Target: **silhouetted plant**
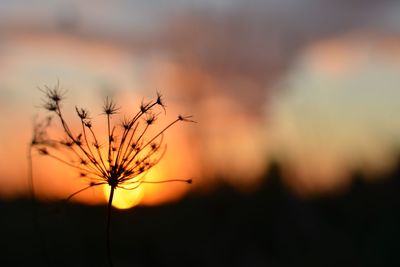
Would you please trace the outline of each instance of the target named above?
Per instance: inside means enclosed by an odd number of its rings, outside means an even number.
[[[52,118],[50,115],[42,120],[38,121],[36,117],[35,119],[31,139],[29,144],[27,153],[28,157],[28,181],[30,197],[31,197],[32,201],[35,201],[36,197],[35,196],[35,189],[33,177],[32,151],[33,148],[39,145],[47,145],[51,146],[51,143],[48,142],[47,132],[47,128],[50,127],[51,122]]]
[[[50,125],[51,121],[51,116],[49,116],[39,121],[35,118],[33,130],[30,142],[28,146],[27,152],[28,168],[28,183],[30,198],[32,206],[32,216],[33,228],[35,235],[37,235],[39,243],[39,247],[38,248],[42,257],[41,260],[43,260],[46,258],[44,254],[44,247],[42,233],[39,223],[38,216],[38,209],[36,199],[35,185],[34,180],[32,151],[34,147],[40,144],[43,145],[47,143],[47,129]],[[37,246],[35,243],[34,247],[36,250]]]
[[[45,94],[43,107],[55,115],[61,125],[63,135],[61,139],[49,138],[45,132],[41,132],[41,125],[36,125],[38,141],[32,142],[40,154],[50,157],[71,167],[78,171],[81,178],[89,182],[87,186],[70,195],[67,200],[79,193],[89,188],[101,185],[108,185],[110,189],[107,210],[107,249],[109,263],[112,267],[112,260],[110,250],[110,224],[112,203],[115,189],[133,190],[145,183],[155,183],[178,182],[192,183],[192,179],[176,179],[156,181],[147,181],[145,175],[147,171],[157,164],[165,153],[166,147],[163,143],[164,133],[171,127],[179,122],[194,122],[190,116],[179,116],[153,135],[148,136],[151,128],[159,118],[159,110],[165,110],[165,105],[162,96],[158,92],[155,99],[146,103],[142,102],[137,113],[123,118],[119,123],[113,123],[114,116],[118,113],[120,109],[112,98],[107,97],[104,102],[102,115],[104,116],[107,125],[106,140],[99,140],[100,135],[95,131],[93,122],[88,110],[78,107],[74,107],[80,122],[80,128],[77,132],[73,131],[63,115],[61,104],[65,96],[65,92],[57,85],[53,88],[45,86],[41,91]]]

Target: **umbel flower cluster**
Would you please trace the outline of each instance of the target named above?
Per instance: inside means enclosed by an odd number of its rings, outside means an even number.
[[[52,113],[61,126],[62,132],[61,138],[52,138],[48,136],[47,129],[50,125],[50,119],[44,124],[36,125],[32,144],[40,154],[50,157],[71,167],[78,171],[80,176],[89,183],[86,187],[70,195],[68,199],[80,192],[94,186],[105,185],[110,185],[110,203],[115,189],[119,188],[129,190],[134,190],[144,183],[186,182],[191,183],[191,179],[176,179],[156,181],[146,181],[146,173],[160,161],[166,150],[166,146],[163,142],[163,138],[166,131],[179,122],[194,122],[190,116],[178,116],[159,130],[155,130],[155,125],[160,115],[166,108],[161,94],[157,93],[156,99],[148,102],[142,102],[137,112],[131,115],[115,120],[116,115],[119,115],[120,107],[109,97],[105,98],[102,110],[102,115],[107,126],[106,132],[101,135],[95,130],[96,126],[88,110],[80,107],[74,107],[80,123],[79,129],[73,130],[63,115],[62,104],[66,93],[57,85],[52,88],[46,86],[40,90],[44,93],[43,108]],[[101,140],[101,136],[106,136],[105,140]]]

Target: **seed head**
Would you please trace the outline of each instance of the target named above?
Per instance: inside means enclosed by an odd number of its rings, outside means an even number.
[[[117,114],[120,109],[112,99],[107,96],[103,105],[103,113],[107,117],[105,122],[107,126],[106,132],[99,134],[92,125],[88,109],[74,107],[81,123],[79,130],[73,129],[64,117],[61,103],[65,96],[58,84],[53,88],[46,87],[42,91],[45,96],[43,108],[54,113],[58,119],[63,131],[62,138],[58,139],[57,137],[48,138],[45,131],[40,127],[35,127],[35,135],[32,140],[32,146],[38,147],[38,152],[69,166],[76,169],[81,179],[89,181],[89,185],[70,195],[67,200],[79,193],[95,186],[104,185],[110,185],[109,209],[112,203],[114,190],[118,188],[129,190],[133,190],[145,183],[160,183],[179,182],[192,183],[192,179],[176,179],[153,181],[146,181],[146,173],[160,161],[167,147],[163,144],[163,136],[168,129],[181,121],[192,122],[191,117],[179,115],[178,118],[168,123],[157,131],[151,126],[159,119],[160,109],[165,110],[165,105],[161,94],[157,91],[157,98],[147,103],[142,101],[139,112],[125,117],[118,125],[113,122],[113,115]],[[105,140],[100,139],[99,136],[105,136]],[[110,213],[108,213],[108,223],[110,220]]]
[[[146,122],[148,125],[152,125],[156,120],[157,119],[157,115],[156,115],[153,113],[146,113],[146,119],[145,117]]]
[[[57,83],[57,85],[53,88],[47,87],[49,86],[44,86],[44,88],[39,88],[39,90],[43,92],[45,96],[43,100],[43,106],[46,110],[54,112],[55,110],[56,112],[59,107],[60,102],[64,99],[64,97],[66,92],[60,88],[59,83]]]
[[[84,120],[84,124],[87,128],[91,129],[89,128],[92,128],[92,122],[90,120],[86,120],[85,122]]]
[[[106,97],[103,107],[103,113],[107,115],[112,115],[117,113],[117,111],[121,108],[117,108],[115,103],[110,97]]]
[[[53,112],[57,110],[57,105],[56,103],[52,101],[47,101],[49,102],[45,102],[43,105],[44,108],[49,111]]]
[[[89,113],[86,109],[75,107],[77,115],[78,115],[81,120],[85,120],[89,118],[88,115],[89,117]]]
[[[166,105],[165,105],[163,97],[161,93],[157,91],[157,95],[156,104],[160,106],[161,106],[164,111],[165,114],[166,112]]]
[[[88,187],[107,184],[113,188],[120,188],[132,190],[144,183],[151,183],[145,180],[144,174],[158,163],[164,154],[163,136],[170,127],[181,121],[193,122],[190,116],[179,115],[176,119],[154,133],[150,133],[149,126],[159,119],[160,109],[166,109],[162,95],[158,91],[156,100],[148,102],[141,101],[139,113],[127,115],[118,123],[120,127],[114,122],[111,116],[117,114],[120,109],[110,97],[105,98],[103,106],[103,114],[107,115],[107,132],[99,134],[93,126],[87,109],[75,107],[75,111],[81,122],[81,130],[77,133],[65,119],[62,112],[61,103],[64,98],[64,93],[57,86],[53,88],[46,87],[42,91],[46,97],[43,107],[47,110],[55,112],[63,131],[63,135],[58,143],[62,146],[50,146],[50,140],[57,140],[57,138],[50,138],[40,133],[42,141],[33,140],[32,145],[42,144],[38,149],[40,154],[49,156],[78,170],[81,177],[87,179],[93,179],[97,182]],[[164,182],[177,181],[191,183],[191,180],[184,180],[175,179],[159,181]],[[106,140],[100,140],[98,136],[106,136]]]

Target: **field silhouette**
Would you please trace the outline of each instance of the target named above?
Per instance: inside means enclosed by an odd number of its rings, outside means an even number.
[[[281,182],[280,165],[274,164],[266,175],[266,182],[255,194],[240,194],[228,186],[223,186],[208,195],[191,195],[177,203],[151,207],[138,207],[128,210],[114,210],[112,243],[115,266],[397,266],[400,262],[397,256],[400,216],[398,212],[400,200],[400,163],[394,172],[373,184],[366,183],[359,171],[354,173],[355,181],[349,190],[341,194],[305,200],[298,197],[288,190]],[[11,202],[0,202],[3,217],[0,222],[1,246],[1,266],[24,266],[41,264],[45,266],[105,266],[104,223],[105,207],[55,203],[38,203],[38,217],[42,240],[37,239],[31,223],[31,206],[28,200],[21,199]]]

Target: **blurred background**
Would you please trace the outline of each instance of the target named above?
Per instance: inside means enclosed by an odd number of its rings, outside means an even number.
[[[157,89],[164,94],[168,112],[159,119],[160,127],[180,114],[192,114],[198,124],[182,124],[167,133],[168,150],[164,160],[148,174],[151,179],[178,178],[195,180],[191,186],[176,184],[144,186],[135,191],[116,192],[113,243],[116,266],[398,266],[399,211],[400,191],[400,30],[400,2],[391,0],[361,1],[286,0],[116,1],[19,1],[0,0],[0,193],[2,217],[0,231],[4,238],[0,255],[11,266],[25,266],[29,261],[48,266],[106,266],[104,240],[106,194],[103,188],[91,189],[79,195],[67,206],[59,201],[85,185],[74,171],[37,154],[33,156],[34,181],[38,199],[37,226],[33,228],[27,176],[28,170],[27,154],[35,118],[45,117],[47,113],[41,109],[42,95],[38,87],[59,85],[68,91],[64,109],[71,124],[78,123],[74,114],[75,105],[88,108],[96,121],[102,122],[101,107],[105,95],[113,94],[126,112],[136,112],[142,100],[155,98]]]

